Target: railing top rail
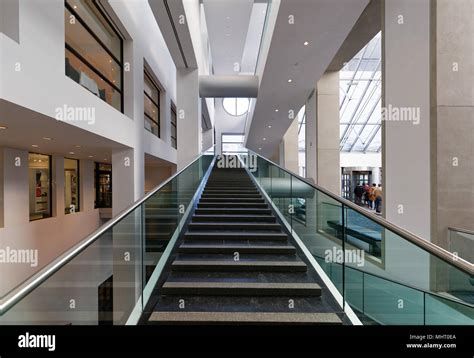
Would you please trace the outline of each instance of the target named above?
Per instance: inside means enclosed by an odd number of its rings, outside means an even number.
[[[136,209],[182,173],[187,169],[200,160],[204,156],[216,156],[213,154],[208,154],[202,153],[193,161],[159,185],[147,194],[136,201],[117,215],[70,249],[50,263],[44,268],[29,278],[18,285],[0,298],[0,316],[13,306],[18,301],[24,297],[58,271],[66,264],[76,257],[88,247],[101,237],[105,233],[112,228],[125,217]]]
[[[252,153],[299,180],[307,184],[338,202],[364,216],[398,235],[404,239],[427,251],[435,256],[465,272],[471,275],[474,275],[474,266],[473,264],[434,244],[404,229],[397,226],[383,218],[375,215],[361,208],[353,202],[343,198],[336,194],[284,168],[268,159],[249,149],[249,153]]]

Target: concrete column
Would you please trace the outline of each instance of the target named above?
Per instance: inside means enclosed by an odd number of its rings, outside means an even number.
[[[448,227],[453,227],[474,230],[474,93],[474,2],[470,0],[451,1],[447,0],[439,0],[432,4],[436,28],[430,32],[436,36],[436,46],[432,51],[434,68],[432,81],[436,83],[436,91],[431,92],[436,103],[432,104],[433,112],[431,116],[436,122],[432,135],[432,140],[437,146],[432,146],[433,166],[431,174],[437,179],[432,184],[432,196],[433,215],[432,236],[436,244],[449,249]],[[464,252],[458,252],[462,258]]]
[[[177,69],[177,112],[178,150],[177,169],[180,170],[195,159],[201,151],[201,101],[199,95],[199,78],[197,69]]]
[[[383,206],[385,217],[390,221],[428,240],[431,240],[430,219],[431,203],[431,189],[430,172],[431,168],[430,147],[430,132],[431,128],[430,103],[430,0],[398,0],[384,2],[383,10],[382,47],[383,64],[382,73],[382,122],[383,144],[382,159],[384,191]]]
[[[331,191],[336,194],[340,195],[340,160],[339,137],[339,72],[327,72],[320,79],[313,94],[308,100],[306,104],[306,176],[317,184]]]
[[[285,168],[297,174],[299,173],[298,162],[298,119],[296,118],[289,127],[282,140],[280,144],[280,164]]]

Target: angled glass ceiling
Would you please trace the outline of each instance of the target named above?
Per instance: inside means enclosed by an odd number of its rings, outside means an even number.
[[[353,59],[346,64],[340,72],[340,148],[342,152],[381,152],[381,33],[378,33]]]

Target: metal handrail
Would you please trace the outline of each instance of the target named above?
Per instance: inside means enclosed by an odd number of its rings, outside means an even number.
[[[100,227],[94,232],[49,264],[44,268],[19,285],[14,288],[4,295],[0,304],[0,317],[20,300],[58,271],[66,264],[76,257],[88,247],[101,237],[105,233],[133,211],[154,195],[170,182],[207,154],[203,153],[179,171],[159,185],[143,197],[139,199],[122,211],[116,216]]]
[[[397,226],[383,218],[376,216],[360,207],[354,203],[337,195],[326,189],[286,169],[249,149],[250,152],[282,170],[335,200],[362,215],[400,236],[404,239],[427,251],[431,254],[454,266],[470,275],[474,275],[474,265],[471,263],[436,245],[406,230]]]

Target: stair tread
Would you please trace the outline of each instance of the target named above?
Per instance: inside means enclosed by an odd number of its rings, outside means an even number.
[[[270,282],[221,282],[217,281],[207,282],[200,282],[172,281],[168,281],[163,284],[163,288],[216,288],[239,289],[251,288],[252,289],[278,289],[309,290],[318,290],[322,288],[316,283],[292,283]]]
[[[302,267],[306,267],[306,264],[302,261],[275,261],[271,260],[259,261],[244,261],[222,260],[173,260],[172,266],[229,266],[263,266],[261,267],[270,266],[291,267],[295,266]]]
[[[233,323],[237,322],[254,323],[272,323],[276,324],[280,323],[307,324],[341,324],[342,322],[338,315],[334,313],[319,312],[313,313],[298,313],[276,312],[155,312],[150,315],[150,321],[175,322],[177,323],[182,322],[217,323]]]

